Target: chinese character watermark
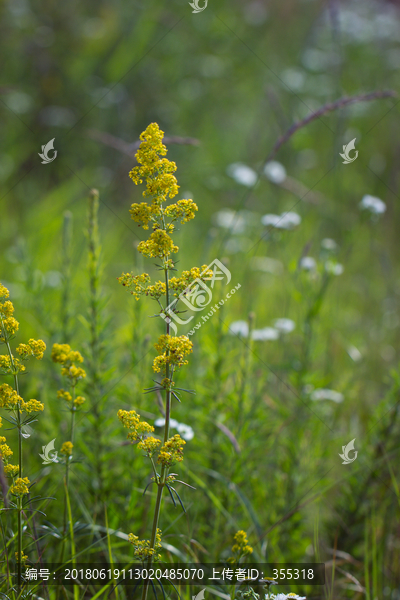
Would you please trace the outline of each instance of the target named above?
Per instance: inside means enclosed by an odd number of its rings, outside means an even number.
[[[170,303],[161,316],[170,326],[176,335],[177,331],[177,324],[181,325],[185,325],[194,319],[194,315],[190,316],[188,319],[184,320],[180,318],[175,310],[177,304],[180,299],[192,312],[198,312],[203,310],[212,302],[212,291],[215,281],[223,280],[226,276],[226,286],[231,280],[231,272],[217,259],[216,259],[206,267],[199,277],[194,280],[179,296]],[[213,271],[212,276],[206,277],[201,276],[209,270]],[[203,281],[211,281],[210,288]]]

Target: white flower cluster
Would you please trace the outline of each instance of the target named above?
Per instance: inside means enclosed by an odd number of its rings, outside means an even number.
[[[344,399],[343,394],[334,390],[322,388],[319,388],[312,391],[310,395],[311,400],[315,401],[324,400],[330,400],[337,403],[341,403]]]
[[[295,322],[290,319],[285,318],[275,319],[274,327],[266,327],[262,329],[254,329],[251,333],[251,339],[255,341],[262,341],[275,340],[279,338],[281,334],[286,334],[292,332],[295,328]],[[249,327],[247,322],[242,320],[232,322],[229,328],[229,333],[237,335],[241,337],[249,337]]]
[[[170,419],[169,423],[170,427],[176,429],[183,439],[187,440],[187,441],[191,440],[194,436],[194,432],[191,426],[187,425],[183,423],[179,423],[174,419]],[[159,427],[163,427],[165,424],[165,418],[159,418],[154,422],[154,426]]]
[[[301,223],[301,217],[297,213],[288,211],[290,212],[285,212],[280,215],[270,214],[264,215],[261,219],[262,224],[266,226],[271,226],[277,229],[281,229],[290,230],[292,229]]]
[[[383,214],[386,210],[386,204],[379,198],[369,195],[364,195],[359,205],[360,209],[369,211],[373,214],[377,215],[378,214]]]
[[[287,594],[280,593],[276,595],[272,593],[270,597],[271,599],[272,600],[306,600],[306,597],[302,597],[298,595],[293,593]],[[268,595],[265,595],[265,598],[268,599]]]

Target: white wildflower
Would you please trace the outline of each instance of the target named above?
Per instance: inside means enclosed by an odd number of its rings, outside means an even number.
[[[257,180],[257,173],[252,169],[246,165],[242,163],[233,163],[227,167],[227,174],[235,180],[236,182],[248,187],[253,187]]]
[[[313,257],[307,256],[303,257],[302,257],[299,264],[302,269],[310,271],[311,270],[315,270],[317,265],[316,261]]]
[[[194,436],[194,432],[191,426],[187,425],[183,423],[178,423],[177,427],[176,428],[178,432],[181,436],[184,439],[188,441],[191,440]]]
[[[343,265],[334,261],[326,261],[325,266],[325,270],[329,273],[333,275],[338,276],[342,274],[344,270],[344,269]]]
[[[251,338],[255,341],[262,341],[275,340],[279,338],[279,332],[277,329],[270,327],[265,327],[265,328],[258,330],[253,330],[251,334]]]
[[[249,331],[249,327],[247,322],[242,320],[232,322],[229,328],[229,333],[239,335],[242,337],[248,337]]]
[[[296,326],[294,321],[290,319],[285,318],[281,318],[274,321],[274,327],[279,331],[283,333],[288,333],[292,332],[295,328]]]
[[[334,390],[321,388],[317,388],[310,394],[310,398],[315,401],[324,400],[330,400],[337,403],[341,403],[344,399],[343,394]]]
[[[270,214],[264,215],[261,219],[262,224],[267,226],[271,225],[276,228],[281,229],[286,229],[288,230],[293,228],[301,223],[301,217],[296,213],[288,211],[290,212],[283,213],[279,216],[274,214]]]
[[[154,422],[154,426],[157,427],[163,427],[165,424],[165,418],[159,418]],[[175,419],[170,419],[169,426],[170,424],[170,428],[177,428],[179,424]]]
[[[383,214],[386,210],[386,204],[380,199],[376,197],[369,195],[365,195],[362,199],[359,205],[361,209],[365,210],[369,210],[373,214]]]
[[[286,178],[286,171],[283,165],[276,161],[270,161],[265,165],[264,169],[264,173],[268,179],[272,182],[276,184],[281,184]]]
[[[321,247],[326,250],[333,251],[335,251],[337,248],[337,244],[334,240],[329,238],[326,238],[321,241]]]

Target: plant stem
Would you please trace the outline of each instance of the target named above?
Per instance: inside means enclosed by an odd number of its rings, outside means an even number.
[[[99,321],[99,304],[100,294],[99,290],[100,280],[100,249],[98,225],[99,191],[93,188],[89,194],[88,223],[87,235],[88,239],[90,300],[89,304],[90,338],[89,344],[91,353],[89,367],[91,382],[91,405],[94,418],[94,431],[96,443],[95,458],[95,467],[98,483],[98,491],[95,495],[95,513],[104,500],[102,457],[102,449],[103,443],[102,436],[104,419],[100,404],[102,393],[100,383],[100,350],[101,352]]]
[[[168,466],[162,465],[160,479],[157,483],[158,487],[152,530],[150,542],[150,549],[154,549],[161,506],[163,490],[165,485],[168,474]],[[167,441],[169,436],[169,431],[171,407],[171,394],[169,388],[166,392],[165,427],[164,438],[164,445]],[[169,305],[169,282],[168,267],[165,266],[166,303],[167,308]],[[146,600],[148,591],[148,580],[143,583],[142,600]],[[170,379],[170,367],[168,361],[166,367],[166,378]],[[151,554],[147,561],[147,567],[150,568],[152,563],[153,558]],[[169,335],[170,329],[169,322],[166,321],[166,334]]]
[[[67,501],[67,496],[65,493],[64,498],[64,507],[63,530],[63,539],[61,548],[60,561],[58,562],[62,563],[63,561],[65,544],[66,540],[67,524],[67,508],[68,510]],[[72,411],[71,424],[71,442],[73,445],[74,432],[75,410],[74,401],[76,396],[75,385],[71,387],[73,392],[72,397],[72,406],[71,413]],[[66,456],[65,485],[68,493],[69,467],[71,456]],[[59,596],[59,588],[57,588],[57,599]]]
[[[63,217],[62,242],[62,250],[63,254],[62,265],[62,270],[63,280],[62,285],[61,320],[62,336],[66,343],[68,343],[70,339],[70,318],[71,314],[70,309],[71,272],[71,253],[72,231],[72,213],[69,211],[65,211]]]

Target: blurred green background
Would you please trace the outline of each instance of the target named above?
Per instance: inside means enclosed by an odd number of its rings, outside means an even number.
[[[137,449],[123,444],[126,437],[116,415],[118,409],[137,410],[150,421],[161,416],[157,396],[141,394],[152,382],[153,343],[162,330],[150,298],[136,302],[116,281],[122,272],[157,274],[150,260],[136,253],[137,242],[148,237],[129,217],[130,204],[142,201],[142,187],[134,185],[127,174],[135,163],[133,145],[150,122],[157,122],[166,135],[194,139],[191,144],[168,144],[168,158],[178,164],[179,198],[192,198],[200,208],[195,218],[173,237],[180,248],[178,270],[222,260],[241,289],[193,337],[191,364],[179,373],[177,382],[198,392],[173,408],[173,418],[192,427],[195,435],[185,446],[185,461],[175,469],[197,490],[181,489],[188,512],[186,516],[165,497],[161,526],[173,558],[212,560],[229,557],[235,531],[245,529],[254,548],[253,560],[328,562],[327,574],[335,583],[306,592],[313,598],[400,598],[399,455],[399,327],[400,283],[399,260],[399,112],[397,96],[356,103],[325,114],[298,130],[276,153],[271,169],[263,169],[277,139],[295,122],[339,98],[381,90],[398,90],[400,58],[400,11],[395,3],[361,1],[210,1],[204,11],[194,15],[188,2],[68,2],[14,0],[0,3],[1,64],[0,104],[1,118],[1,282],[9,288],[20,325],[18,343],[32,337],[45,339],[48,355],[22,378],[22,392],[46,403],[25,446],[27,473],[42,495],[57,495],[63,472],[55,465],[43,468],[37,453],[56,436],[56,450],[68,436],[69,421],[55,394],[62,381],[50,357],[51,344],[67,342],[90,360],[87,218],[89,189],[100,190],[99,226],[101,247],[101,378],[95,393],[89,377],[84,392],[88,400],[78,418],[76,448],[81,461],[73,467],[74,518],[82,524],[104,526],[103,502],[107,504],[110,528],[148,538],[152,511],[141,495],[150,471]],[[241,320],[257,330],[274,326],[276,319],[291,319],[296,328],[265,341],[250,338]],[[262,215],[297,213],[302,221],[291,230],[262,225]],[[100,529],[81,530],[81,549],[92,535],[94,561],[104,550]],[[342,465],[338,453],[354,437],[359,458],[350,465]],[[379,215],[359,206],[366,194],[383,200],[387,209]],[[57,502],[48,503],[41,526],[59,526]],[[359,156],[346,166],[338,154],[355,137]],[[41,147],[53,138],[57,156],[50,164],[41,164]],[[117,560],[131,557],[128,542],[112,537]],[[49,561],[58,539],[43,528]],[[359,586],[339,570],[330,570],[333,549],[340,568],[358,578]],[[337,398],[316,400],[313,390],[338,391]],[[216,302],[229,291],[221,282],[213,292]],[[101,396],[101,424],[92,411]],[[315,266],[307,270],[304,257],[314,258]],[[327,260],[338,275],[327,275]]]

